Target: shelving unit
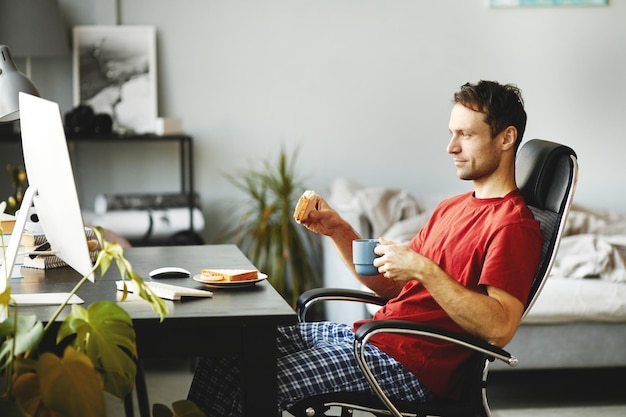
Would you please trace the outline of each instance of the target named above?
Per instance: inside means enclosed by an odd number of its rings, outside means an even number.
[[[143,142],[147,143],[164,142],[178,143],[178,158],[180,181],[180,193],[186,196],[189,210],[189,226],[188,230],[180,232],[166,240],[131,240],[131,244],[139,246],[162,244],[202,244],[204,240],[195,232],[193,211],[195,207],[194,196],[195,192],[193,174],[194,170],[193,163],[193,141],[189,135],[155,135],[151,134],[137,135],[96,134],[92,135],[67,135],[68,146],[71,154],[77,151],[78,147],[88,146],[94,143],[114,143],[116,147],[123,148],[124,144]],[[20,135],[16,133],[5,133],[0,133],[0,145],[10,145],[18,150],[13,150],[11,155],[8,155],[9,160],[4,160],[4,165],[9,163],[18,164],[23,163],[21,152],[21,142]]]

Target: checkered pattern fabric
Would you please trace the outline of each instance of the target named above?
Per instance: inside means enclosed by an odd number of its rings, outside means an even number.
[[[286,409],[299,399],[314,395],[332,392],[372,392],[356,362],[353,353],[354,334],[350,325],[325,322],[305,323],[279,328],[277,344],[278,348],[277,368],[279,409]],[[209,416],[227,415],[232,416],[242,415],[239,386],[239,364],[237,358],[222,358],[218,359],[203,359],[196,370],[188,398],[193,401]],[[431,392],[419,382],[417,378],[395,360],[372,345],[367,345],[366,350],[367,360],[385,391],[390,397],[414,401],[427,401],[433,398]]]

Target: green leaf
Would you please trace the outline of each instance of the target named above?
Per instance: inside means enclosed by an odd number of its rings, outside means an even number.
[[[3,342],[0,345],[0,370],[4,369],[13,359],[16,355],[20,355],[33,349],[38,345],[43,336],[43,326],[41,322],[37,321],[35,315],[25,315],[21,316],[11,316],[0,324],[0,340]]]
[[[133,390],[136,372],[136,363],[137,353],[135,335],[131,319],[127,312],[114,302],[110,301],[99,301],[91,304],[87,310],[76,304],[72,305],[71,312],[62,324],[57,335],[57,343],[69,336],[75,334],[76,338],[72,344],[78,351],[83,352],[88,356],[98,370],[103,373],[105,390],[121,399]]]
[[[152,308],[160,317],[162,322],[168,313],[168,308],[163,299],[157,296],[153,291],[153,290],[146,286],[143,280],[136,272],[131,270],[129,273],[129,277],[137,284],[138,288],[137,294],[143,299],[149,302]]]
[[[155,403],[152,408],[152,416],[155,417],[173,417],[174,415],[173,413],[166,405],[158,403]]]
[[[42,401],[47,407],[67,417],[106,417],[106,408],[102,388],[102,381],[87,356],[69,347],[65,350],[62,359],[51,353],[43,353],[39,359],[38,373]]]
[[[15,402],[25,414],[31,416],[36,415],[38,409],[42,408],[41,400],[39,379],[35,367],[33,371],[23,373],[18,375],[13,386],[12,394],[15,398]]]
[[[5,289],[1,294],[0,292],[0,308],[7,310],[10,302],[11,294],[11,287],[7,285]],[[1,277],[0,277],[0,279],[6,279]],[[3,247],[5,247],[4,243],[3,242]],[[3,253],[4,255],[4,250]]]

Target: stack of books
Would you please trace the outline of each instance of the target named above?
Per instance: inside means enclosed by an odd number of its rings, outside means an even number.
[[[6,235],[10,235],[12,232],[14,228],[16,221],[16,216],[5,213],[1,213],[0,216],[0,227],[2,228],[2,232]]]
[[[2,238],[0,241],[0,265],[2,265],[4,261],[4,255],[8,247],[9,243],[16,221],[16,217],[12,215],[5,213],[0,213],[0,226],[2,230]]]
[[[50,269],[68,266],[66,262],[58,256],[54,255],[44,233],[38,233],[24,232],[21,240],[21,244],[25,253],[22,266],[27,268],[44,269]],[[92,228],[85,227],[85,232],[87,240],[97,240],[96,235]],[[89,252],[92,260],[95,261],[98,251],[94,250]],[[50,252],[49,254],[44,252]]]

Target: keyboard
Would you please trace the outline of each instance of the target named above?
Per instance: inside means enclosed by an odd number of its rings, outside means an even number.
[[[213,293],[210,291],[179,286],[152,281],[144,281],[145,285],[151,289],[156,295],[162,298],[170,300],[179,300],[183,297],[212,297]],[[132,281],[128,280],[126,281],[117,280],[116,285],[118,290],[122,291],[124,287],[124,282],[126,282],[126,287],[129,292],[135,292],[136,288],[136,284]]]

